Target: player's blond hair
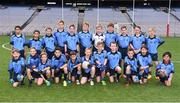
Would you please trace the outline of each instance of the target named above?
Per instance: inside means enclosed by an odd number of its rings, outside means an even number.
[[[96,26],[96,30],[97,28],[101,28],[102,30],[103,26],[101,24],[97,24]]]
[[[147,31],[152,31],[156,32],[156,31],[155,27],[151,27],[147,29],[149,30]]]

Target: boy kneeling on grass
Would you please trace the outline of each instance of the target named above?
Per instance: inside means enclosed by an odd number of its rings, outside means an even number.
[[[48,58],[47,54],[44,52],[42,52],[40,56],[40,61],[37,68],[32,70],[35,72],[35,76],[36,80],[35,78],[35,84],[36,82],[38,86],[40,86],[45,82],[47,86],[50,86],[51,82],[50,84],[51,75],[50,66],[51,68],[51,63],[49,59]]]
[[[11,84],[12,82],[13,87],[17,87],[20,83],[21,85],[24,78],[23,73],[23,72],[25,69],[25,62],[23,57],[20,57],[20,51],[15,49],[12,51],[12,60],[10,60],[9,66],[8,70],[10,75],[10,80],[9,80]]]
[[[162,84],[163,82],[165,86],[171,86],[172,82],[172,80],[174,72],[174,66],[172,62],[171,61],[171,53],[169,52],[165,52],[162,57],[163,57],[163,60],[161,61],[160,62],[157,66],[156,69],[156,78],[162,82]]]

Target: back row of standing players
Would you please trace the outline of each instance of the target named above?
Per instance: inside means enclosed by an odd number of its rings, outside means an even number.
[[[131,83],[137,83],[144,84],[152,77],[151,70],[153,64],[152,61],[154,61],[156,66],[156,78],[163,82],[166,86],[170,86],[174,71],[174,67],[170,60],[171,58],[171,53],[166,51],[163,55],[163,60],[160,62],[158,62],[158,47],[165,42],[160,38],[155,35],[155,28],[148,28],[149,35],[150,36],[146,37],[142,34],[140,25],[134,28],[134,35],[128,35],[126,26],[122,26],[120,30],[120,34],[114,33],[114,24],[110,22],[107,26],[107,31],[105,34],[103,31],[103,26],[99,24],[96,27],[96,33],[92,34],[89,30],[89,23],[83,23],[82,32],[76,33],[75,25],[70,25],[68,31],[65,31],[64,26],[64,21],[59,21],[57,31],[53,33],[52,28],[48,27],[46,29],[46,34],[40,39],[40,31],[36,29],[33,33],[33,38],[27,41],[26,41],[25,37],[21,32],[21,27],[16,25],[15,30],[15,34],[11,38],[10,43],[12,46],[12,59],[9,64],[10,81],[13,85],[13,87],[16,87],[20,84],[24,84],[23,81],[26,74],[29,81],[29,86],[32,86],[33,81],[38,85],[42,85],[44,81],[48,86],[52,82],[58,83],[62,78],[62,73],[64,78],[63,85],[67,87],[68,83],[75,82],[78,84],[84,84],[90,81],[90,85],[94,85],[94,78],[96,78],[96,81],[102,83],[102,85],[106,85],[105,76],[107,75],[111,83],[115,81],[119,82],[120,77],[126,78],[126,87]],[[30,54],[26,59],[25,46],[30,47]]]

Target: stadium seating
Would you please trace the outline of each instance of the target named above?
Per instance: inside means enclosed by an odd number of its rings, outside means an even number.
[[[43,32],[42,33],[44,32],[46,26],[48,26],[54,29],[56,28],[57,22],[59,20],[62,18],[61,8],[51,8],[47,10],[42,10],[36,18],[35,16],[35,19],[26,27],[24,31],[30,32],[35,29],[38,29]],[[78,12],[70,9],[71,8],[64,8],[64,20],[66,24],[66,26],[70,25],[71,24],[77,24],[78,16]]]
[[[151,8],[136,8],[135,11],[135,22],[136,24],[141,26],[143,31],[147,32],[148,27],[155,27],[157,32],[157,35],[165,36],[166,32],[167,18],[167,13],[161,11],[157,11]],[[0,9],[0,33],[4,32],[6,33],[12,31],[15,25],[21,25],[31,16],[34,11],[28,7],[11,7],[11,6],[6,9]],[[39,29],[42,33],[43,35],[45,27],[49,26],[53,28],[54,29],[56,28],[57,20],[61,19],[62,13],[62,9],[60,8],[54,7],[46,10],[42,10],[25,28],[22,32],[30,33],[35,29]],[[116,23],[120,25],[128,25],[129,31],[131,31],[132,27],[130,24],[131,22],[129,21],[127,16],[119,11],[117,11],[111,8],[101,8],[99,11],[100,23],[105,27],[110,22]],[[66,26],[70,25],[71,24],[75,24],[77,27],[78,19],[78,11],[71,8],[64,8],[64,19]],[[86,21],[90,23],[90,30],[94,32],[95,25],[97,24],[97,8],[90,8],[90,9],[84,12],[84,21]],[[175,17],[170,16],[170,35],[173,36],[180,36],[180,22],[174,18]],[[178,17],[180,17],[180,9],[178,8],[171,12],[174,14]],[[128,10],[128,14],[132,17],[132,10]]]
[[[9,32],[13,30],[15,25],[22,25],[30,16],[33,12],[33,10],[29,10],[29,7],[9,7],[6,9],[0,9],[0,33],[3,32]]]

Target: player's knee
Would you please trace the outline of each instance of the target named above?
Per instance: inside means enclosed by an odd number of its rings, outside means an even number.
[[[15,88],[19,86],[17,85],[20,83],[16,82],[14,83],[13,84],[14,89]]]
[[[96,82],[99,83],[100,81],[100,76],[96,77]]]
[[[147,83],[147,79],[144,79],[143,82],[146,83]]]
[[[55,83],[58,84],[59,82],[59,78],[57,76],[55,79]]]
[[[47,70],[46,73],[46,75],[50,76],[51,75],[51,71],[49,70]]]
[[[38,78],[37,83],[38,86],[41,86],[43,83],[43,79],[42,78]]]
[[[81,84],[83,85],[87,82],[86,81],[83,77],[81,80]]]
[[[26,70],[28,74],[29,72],[30,74],[31,70],[29,68]]]
[[[126,69],[126,74],[130,74],[131,67],[129,66],[127,66]]]
[[[119,66],[115,68],[115,70],[117,73],[121,73],[121,68]]]
[[[114,81],[114,77],[112,76],[110,76],[110,83],[113,83]]]
[[[67,67],[66,66],[63,70],[65,74],[66,73],[67,75],[68,71]]]
[[[91,70],[94,74],[95,73],[95,69],[96,70],[94,66],[91,68]]]

